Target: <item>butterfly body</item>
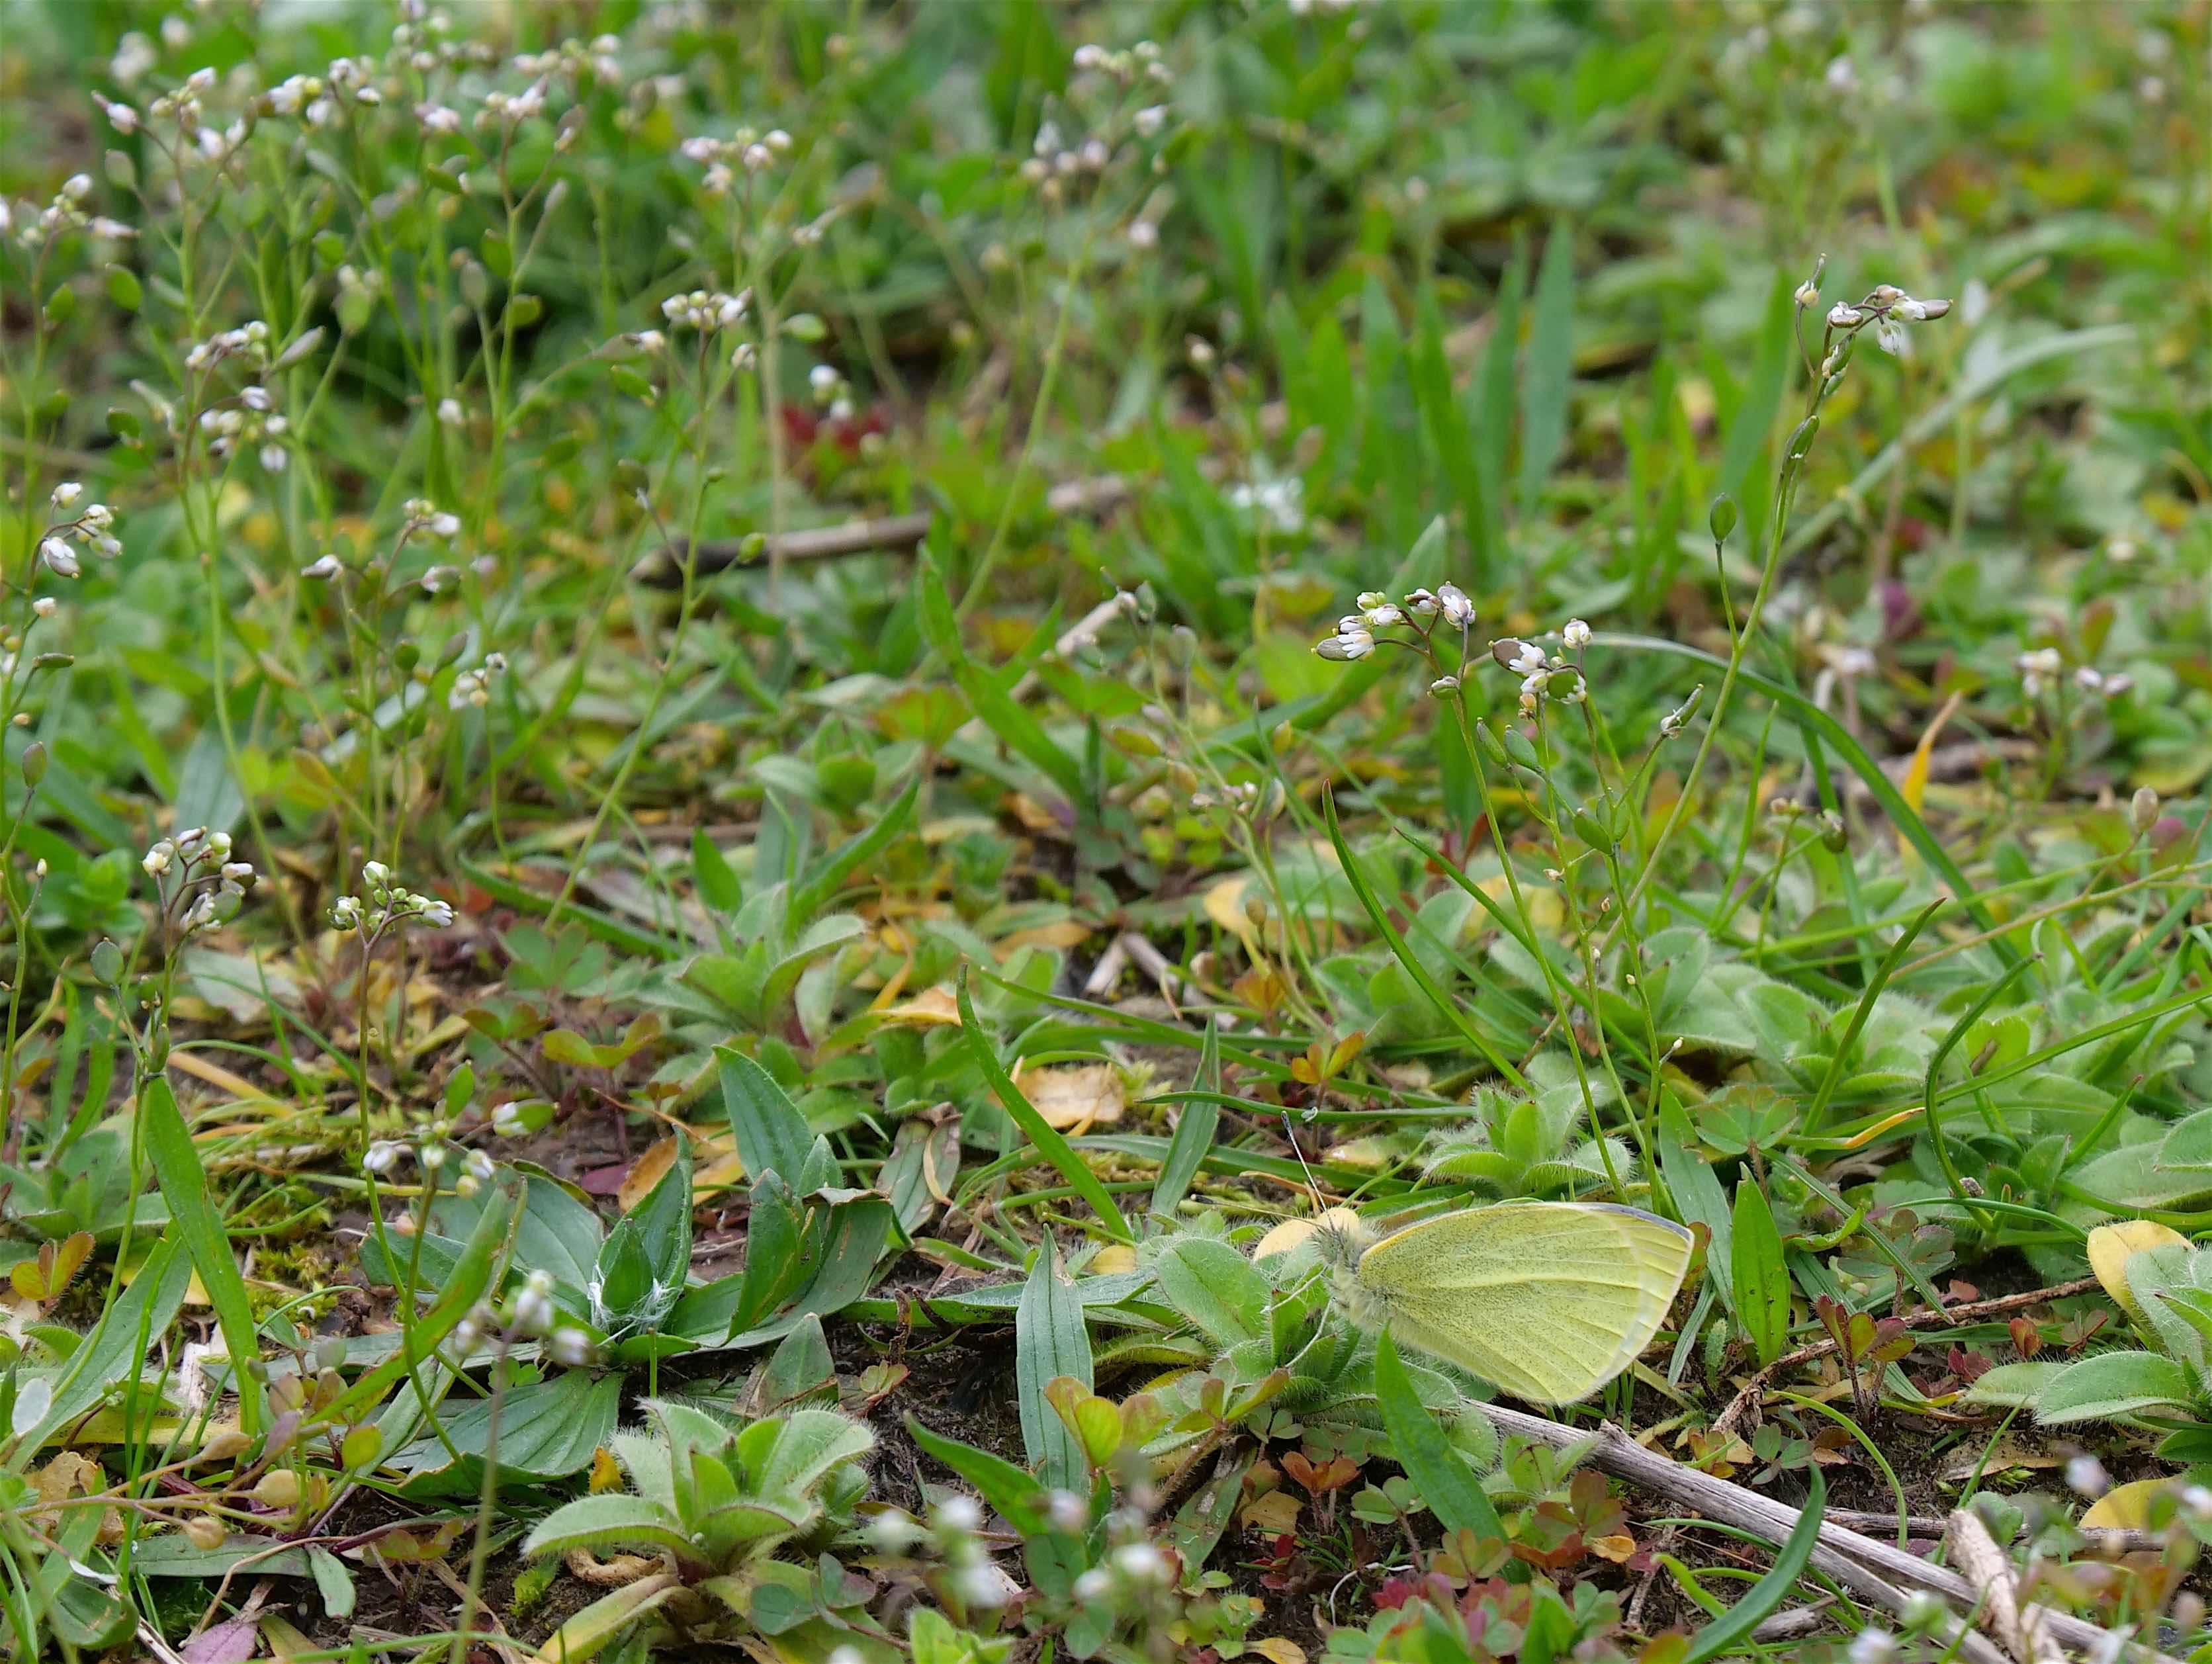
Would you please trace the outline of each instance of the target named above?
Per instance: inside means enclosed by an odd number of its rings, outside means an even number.
[[[1370,1330],[1388,1327],[1400,1342],[1460,1365],[1517,1398],[1558,1405],[1586,1396],[1627,1369],[1656,1334],[1688,1266],[1692,1239],[1683,1227],[1638,1210],[1607,1205],[1528,1201],[1460,1210],[1384,1234],[1346,1209],[1331,1209],[1308,1227],[1339,1304],[1354,1322]]]

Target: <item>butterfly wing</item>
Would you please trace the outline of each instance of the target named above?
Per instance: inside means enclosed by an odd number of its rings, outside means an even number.
[[[1684,1228],[1637,1210],[1603,1205],[1528,1202],[1505,1204],[1442,1215],[1391,1234],[1365,1251],[1356,1266],[1359,1290],[1383,1311],[1399,1339],[1461,1365],[1513,1395],[1535,1402],[1560,1405],[1584,1397],[1630,1366],[1662,1324],[1688,1266],[1692,1238]]]

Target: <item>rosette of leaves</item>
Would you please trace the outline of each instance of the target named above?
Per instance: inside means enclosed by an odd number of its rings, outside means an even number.
[[[1332,1305],[1327,1278],[1310,1244],[1262,1260],[1253,1260],[1224,1240],[1194,1233],[1165,1239],[1148,1249],[1156,1295],[1185,1325],[1170,1336],[1142,1335],[1099,1352],[1101,1370],[1120,1361],[1180,1362],[1184,1367],[1148,1385],[1167,1413],[1164,1426],[1146,1447],[1156,1456],[1176,1454],[1182,1461],[1242,1431],[1271,1438],[1301,1436],[1359,1453],[1376,1446],[1383,1424],[1374,1382],[1375,1343]],[[1455,1443],[1480,1468],[1496,1461],[1497,1436],[1470,1388],[1445,1369],[1409,1358],[1403,1365],[1422,1404],[1438,1414]]]
[[[1566,1060],[1548,1053],[1534,1060],[1527,1072],[1536,1092],[1526,1096],[1500,1086],[1485,1086],[1475,1092],[1472,1103],[1473,1126],[1452,1128],[1431,1142],[1425,1172],[1429,1180],[1464,1183],[1489,1197],[1571,1197],[1609,1183],[1606,1157],[1610,1155],[1613,1172],[1626,1178],[1635,1170],[1634,1157],[1626,1141],[1612,1138],[1602,1151],[1597,1139],[1576,1137],[1586,1108],[1583,1084],[1571,1078]],[[1613,1096],[1610,1083],[1593,1078],[1589,1090],[1601,1107]]]
[[[695,1642],[750,1634],[777,1636],[782,1647],[805,1656],[846,1631],[872,1637],[878,1633],[860,1611],[867,1586],[851,1587],[829,1551],[848,1529],[870,1485],[862,1460],[875,1446],[872,1430],[840,1411],[808,1406],[736,1426],[691,1405],[659,1398],[645,1401],[646,1426],[614,1435],[611,1446],[631,1489],[586,1496],[557,1508],[531,1533],[523,1547],[526,1555],[635,1553],[657,1562],[658,1568],[577,1614],[546,1644],[545,1655],[581,1660],[632,1623],[648,1620],[683,1640]]]
[[[2179,1234],[2153,1222],[2138,1220],[2099,1227],[2088,1236],[2090,1267],[2145,1344],[2068,1361],[2027,1361],[1996,1366],[1978,1377],[1966,1395],[1970,1401],[2030,1410],[2047,1426],[2104,1419],[2144,1426],[2164,1433],[2156,1450],[2166,1460],[2186,1465],[2192,1479],[2212,1478],[2212,1248],[2195,1248]]]

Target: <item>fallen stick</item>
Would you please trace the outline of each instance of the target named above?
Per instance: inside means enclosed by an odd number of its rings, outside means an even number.
[[[1592,1431],[1492,1404],[1484,1412],[1502,1431],[1554,1448],[1568,1448],[1595,1438],[1586,1460],[1598,1470],[1690,1508],[1707,1518],[1750,1532],[1778,1544],[1787,1540],[1802,1510],[1688,1467],[1638,1443],[1609,1423]],[[1981,1594],[1966,1579],[1893,1546],[1823,1520],[1812,1558],[1813,1567],[1865,1600],[1901,1614],[1912,1588],[1925,1589],[1971,1611]],[[2109,1633],[2095,1624],[2052,1612],[2040,1614],[2048,1636],[2079,1650],[2109,1644]],[[2010,1664],[2002,1653],[1980,1635],[1963,1631],[1957,1655],[1984,1664]],[[2129,1643],[2124,1655],[2142,1664],[2180,1664],[2179,1661],[2142,1643]]]
[[[699,540],[694,557],[695,575],[708,575],[737,566],[834,559],[866,553],[910,553],[928,533],[936,516],[928,510],[899,515],[854,520],[840,525],[763,536]],[[1130,487],[1121,477],[1111,475],[1054,486],[1046,495],[1048,511],[1060,516],[1105,512],[1129,497]],[[658,588],[681,585],[689,541],[679,537],[642,557],[632,568],[633,580]]]

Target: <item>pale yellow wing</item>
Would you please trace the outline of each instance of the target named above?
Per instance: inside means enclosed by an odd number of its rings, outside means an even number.
[[[1399,1340],[1462,1366],[1516,1397],[1557,1405],[1585,1397],[1629,1367],[1657,1333],[1686,1271],[1693,1240],[1684,1228],[1638,1210],[1599,1204],[1507,1203],[1443,1215],[1391,1234],[1365,1251],[1356,1266],[1358,1289],[1382,1312]]]

